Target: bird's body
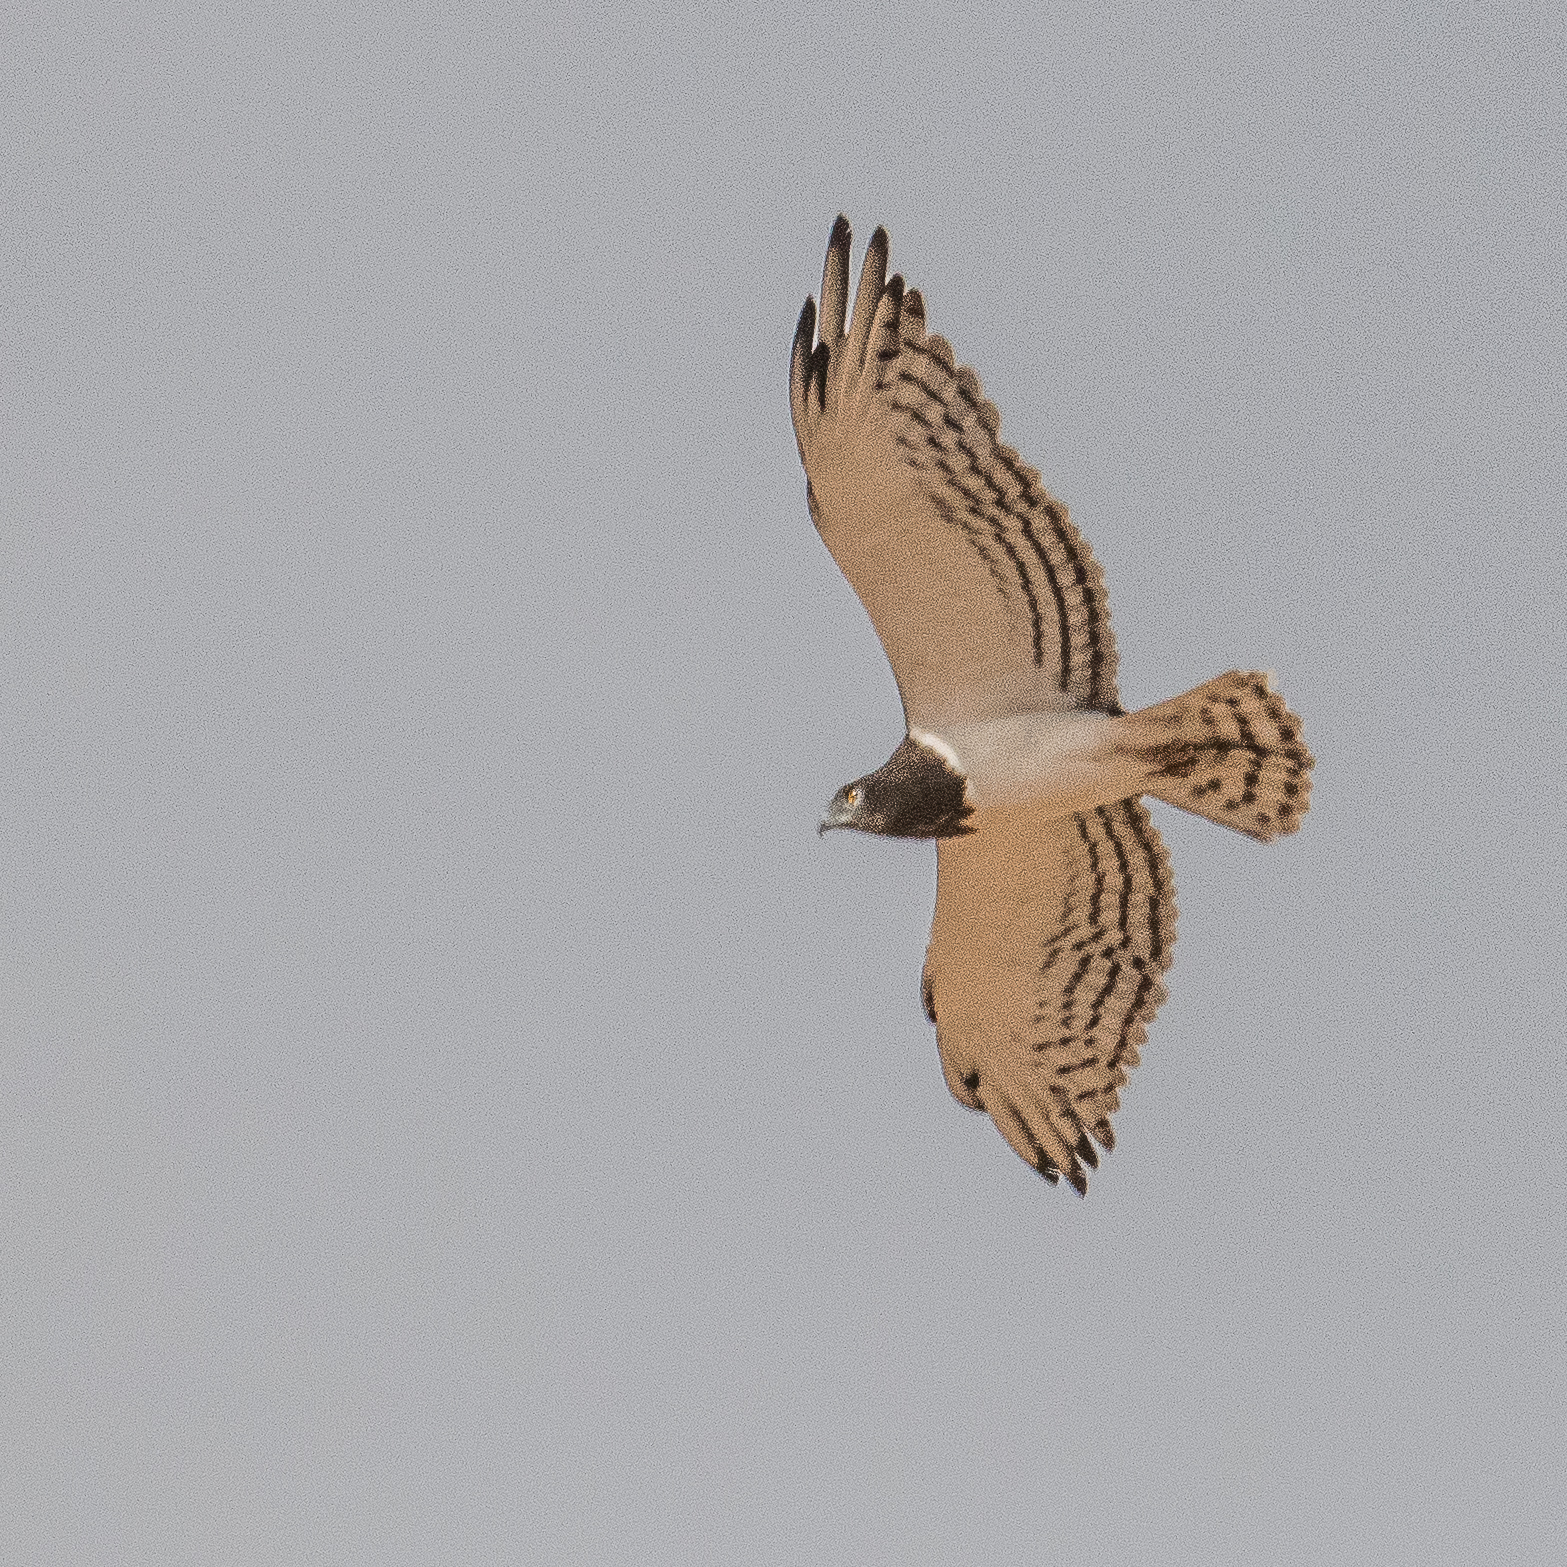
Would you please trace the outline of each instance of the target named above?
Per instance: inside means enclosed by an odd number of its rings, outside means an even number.
[[[988,1111],[1013,1148],[1052,1182],[1064,1175],[1081,1192],[1100,1148],[1113,1146],[1110,1118],[1159,1001],[1174,939],[1174,889],[1163,844],[1138,796],[1147,792],[1265,841],[1294,830],[1307,806],[1311,762],[1296,721],[1262,675],[1233,672],[1159,705],[1126,714],[1117,696],[1115,651],[1102,575],[1086,543],[1031,469],[998,439],[999,417],[943,339],[926,335],[923,299],[886,274],[888,237],[878,229],[867,251],[851,321],[848,314],[849,224],[840,217],[829,241],[820,320],[808,299],[794,339],[790,397],[814,523],[870,614],[898,681],[908,733],[886,765],[839,790],[822,825],[938,841],[937,900],[922,986],[950,1089],[967,1106]]]
[[[1117,755],[1113,737],[1113,719],[1098,712],[1019,713],[971,723],[949,724],[928,733],[951,751],[971,785],[971,803],[979,813],[1047,803],[1055,814],[1069,814],[1131,794],[1144,769]]]

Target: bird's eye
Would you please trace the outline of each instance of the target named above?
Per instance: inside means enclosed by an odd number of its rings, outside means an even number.
[[[845,802],[848,806],[853,807],[857,805],[860,797],[860,790],[856,787],[850,787],[845,794]]]

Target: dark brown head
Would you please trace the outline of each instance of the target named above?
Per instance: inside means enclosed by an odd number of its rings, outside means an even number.
[[[833,798],[818,831],[847,828],[869,833],[909,838],[936,838],[959,835],[974,830],[965,824],[973,809],[966,801],[967,781],[951,753],[912,736],[906,737],[886,763],[876,771],[844,786]]]

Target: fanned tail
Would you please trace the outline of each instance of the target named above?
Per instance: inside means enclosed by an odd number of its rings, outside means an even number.
[[[1120,721],[1132,728],[1139,753],[1152,765],[1148,794],[1265,842],[1296,831],[1309,804],[1312,755],[1301,739],[1301,723],[1271,687],[1267,673],[1231,671],[1171,700],[1139,711]]]

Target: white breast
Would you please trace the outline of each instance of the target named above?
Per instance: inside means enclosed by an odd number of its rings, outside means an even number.
[[[912,730],[915,738],[949,758],[969,779],[969,799],[978,812],[1029,803],[1055,807],[1049,814],[1067,815],[1137,794],[1146,783],[1146,766],[1117,744],[1116,720],[1101,713],[1027,713],[965,725],[945,726],[939,734]]]

